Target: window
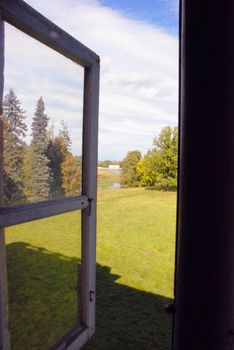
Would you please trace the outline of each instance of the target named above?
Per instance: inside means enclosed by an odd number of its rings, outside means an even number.
[[[84,68],[83,126],[82,149],[82,176],[81,195],[64,198],[59,198],[35,202],[6,206],[3,202],[3,126],[1,121],[0,128],[1,137],[0,146],[0,228],[1,232],[0,237],[0,313],[0,344],[2,349],[9,349],[9,343],[7,295],[7,279],[4,229],[8,227],[77,210],[81,210],[81,260],[79,308],[77,318],[81,321],[54,345],[52,349],[79,349],[93,334],[95,330],[95,293],[96,247],[96,183],[97,161],[98,117],[99,82],[99,59],[97,55],[22,1],[12,0],[10,1],[1,1],[0,9],[0,102],[2,115],[4,63],[4,22],[8,23]]]

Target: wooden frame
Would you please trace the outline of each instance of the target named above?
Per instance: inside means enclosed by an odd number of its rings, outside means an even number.
[[[75,197],[67,198],[50,200],[41,202],[32,203],[0,208],[0,228],[8,227],[14,225],[19,224],[30,221],[48,217],[76,210],[82,209],[86,209],[89,205],[88,196],[77,196]]]
[[[91,337],[95,330],[96,261],[96,223],[97,161],[98,131],[99,74],[99,57],[93,52],[54,24],[21,0],[0,0],[0,49],[0,101],[0,114],[2,114],[3,84],[4,54],[4,21],[5,21],[54,50],[82,66],[85,70],[84,87],[83,130],[82,178],[82,196],[54,200],[11,207],[1,207],[3,195],[1,188],[0,193],[0,261],[3,265],[0,275],[0,349],[5,350],[10,350],[8,331],[7,296],[7,285],[5,263],[5,252],[4,227],[63,213],[78,209],[82,210],[82,247],[81,270],[81,292],[80,299],[81,305],[80,324],[72,330],[54,345],[53,350],[63,349],[78,350]],[[2,171],[3,167],[2,154],[3,141],[1,136],[0,147],[0,182],[2,186]],[[2,128],[0,123],[0,132],[2,136]]]

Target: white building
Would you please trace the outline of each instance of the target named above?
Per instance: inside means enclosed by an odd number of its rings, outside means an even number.
[[[120,169],[120,165],[110,165],[109,164],[108,169]]]

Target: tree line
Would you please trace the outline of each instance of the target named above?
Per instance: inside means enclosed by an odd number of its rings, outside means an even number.
[[[122,166],[122,161],[118,161],[114,160],[114,161],[109,160],[105,160],[103,161],[98,161],[98,165],[99,167],[108,168],[110,164],[111,165],[119,165],[120,169]]]
[[[160,135],[154,138],[152,147],[143,158],[139,150],[135,150],[128,152],[122,163],[121,183],[123,186],[134,187],[139,186],[150,187],[154,187],[158,189],[169,190],[176,190],[177,186],[177,174],[178,152],[178,128],[167,126],[162,129]]]
[[[25,122],[26,116],[26,112],[21,106],[21,102],[11,88],[8,93],[4,96],[3,105],[3,118],[2,116],[4,138],[3,145],[3,154],[4,200],[5,204],[10,204],[21,203],[29,201],[39,201],[54,198],[79,194],[81,183],[81,157],[74,156],[71,151],[71,140],[66,123],[62,121],[57,135],[54,134],[53,126],[49,128],[49,118],[45,112],[45,104],[42,97],[39,98],[36,105],[31,127],[31,143],[27,144],[25,140],[28,128]]]

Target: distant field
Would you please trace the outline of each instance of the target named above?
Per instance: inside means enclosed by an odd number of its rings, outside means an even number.
[[[172,297],[173,283],[175,232],[175,213],[176,197],[175,193],[149,191],[139,188],[133,189],[103,190],[99,192],[98,199],[97,282],[97,328],[95,336],[84,349],[89,350],[168,350],[170,342],[171,317],[164,312],[164,306]],[[6,231],[8,266],[9,274],[12,350],[46,350],[60,336],[64,334],[75,322],[77,265],[80,260],[80,243],[79,238],[80,212],[66,214],[51,218],[12,227]]]
[[[99,167],[98,172],[98,188],[101,189],[107,188],[112,186],[113,183],[119,183],[120,181],[120,175],[115,173],[111,170],[103,168],[104,169],[100,169]]]

